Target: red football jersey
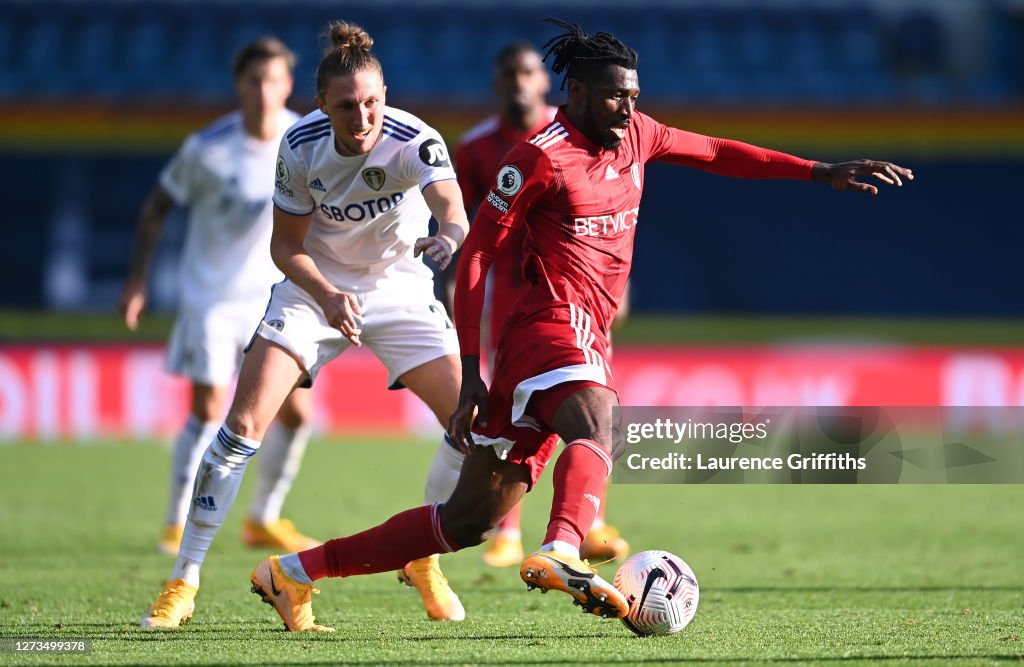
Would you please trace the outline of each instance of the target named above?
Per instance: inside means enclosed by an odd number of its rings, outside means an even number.
[[[459,142],[455,154],[455,167],[466,210],[472,213],[480,206],[490,189],[494,187],[496,174],[504,157],[511,148],[528,139],[551,123],[557,110],[554,106],[546,106],[539,124],[525,132],[509,125],[498,115],[491,116],[470,129]],[[490,274],[491,305],[490,310],[489,337],[493,349],[501,322],[508,313],[509,309],[525,292],[530,285],[522,276],[522,242],[526,231],[521,229],[516,238],[510,239],[494,259]]]
[[[495,183],[474,219],[458,269],[455,316],[463,355],[479,355],[479,325],[483,299],[483,279],[495,248],[500,248],[515,229],[526,229],[524,275],[532,285],[504,322],[506,326],[538,316],[542,311],[555,309],[587,314],[587,326],[606,339],[628,279],[644,178],[644,165],[651,160],[663,160],[725,175],[752,178],[810,179],[812,161],[730,140],[719,139],[671,128],[635,111],[622,143],[615,149],[605,149],[590,141],[568,121],[562,107],[551,124],[528,141],[517,146],[505,156]]]

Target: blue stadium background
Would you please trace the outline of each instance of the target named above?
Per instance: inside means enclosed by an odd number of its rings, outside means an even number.
[[[1009,0],[860,1],[814,0],[601,3],[301,2],[41,2],[0,1],[0,191],[3,195],[5,241],[0,247],[0,306],[76,310],[113,310],[127,261],[138,208],[163,163],[187,133],[233,105],[229,65],[234,50],[253,37],[275,33],[300,54],[294,108],[310,109],[319,34],[329,19],[343,18],[361,23],[374,35],[389,87],[389,102],[417,113],[443,131],[449,143],[490,109],[489,79],[492,56],[504,42],[524,38],[540,45],[557,31],[539,20],[548,14],[580,22],[590,31],[611,30],[639,51],[643,109],[693,131],[724,134],[818,159],[885,158],[912,166],[919,178],[908,188],[867,199],[803,183],[743,182],[657,165],[650,169],[639,231],[634,286],[635,308],[639,311],[1024,316],[1016,262],[1023,246],[1017,189],[1024,176],[1024,2]],[[180,218],[167,232],[156,268],[153,298],[163,308],[174,307],[174,265],[182,234]]]

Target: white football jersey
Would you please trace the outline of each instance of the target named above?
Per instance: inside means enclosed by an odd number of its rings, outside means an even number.
[[[299,216],[312,215],[304,247],[326,279],[342,291],[361,292],[377,289],[418,289],[430,294],[432,273],[413,253],[413,243],[427,234],[431,213],[421,193],[430,183],[456,178],[444,143],[439,134],[416,117],[399,109],[385,107],[382,133],[376,145],[365,155],[348,157],[338,154],[328,116],[317,110],[309,114],[287,132],[282,140],[277,165],[275,205],[287,213]]]
[[[240,111],[230,113],[190,136],[162,171],[158,182],[177,203],[190,208],[181,269],[181,307],[204,310],[219,302],[248,300],[265,302],[269,297],[269,287],[284,277],[272,262],[269,250],[272,225],[273,174],[278,145],[285,132],[300,116],[285,109],[278,125],[279,135],[268,141],[262,141],[245,134]]]

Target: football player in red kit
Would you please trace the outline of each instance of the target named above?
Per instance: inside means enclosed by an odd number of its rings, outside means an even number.
[[[475,211],[491,189],[497,172],[506,153],[516,145],[529,139],[551,123],[558,109],[546,103],[545,98],[550,89],[550,80],[539,51],[528,42],[514,42],[501,49],[494,62],[493,89],[499,103],[499,111],[472,127],[461,139],[455,152],[455,166],[466,210]],[[487,353],[492,362],[501,324],[512,305],[531,287],[522,274],[524,229],[519,228],[493,260],[487,285]],[[520,505],[516,505],[497,527],[482,556],[487,564],[497,567],[519,565],[523,558],[520,524]],[[581,557],[597,561],[622,560],[628,555],[629,546],[614,526],[605,523],[603,503],[593,525],[581,546]],[[445,273],[452,292],[456,265],[454,261]],[[621,308],[616,319],[621,320],[626,308]],[[552,447],[557,446],[557,436],[553,436]]]
[[[668,127],[635,110],[639,89],[636,53],[610,34],[586,35],[579,26],[548,19],[567,31],[548,43],[553,72],[565,74],[569,100],[549,126],[509,153],[468,234],[458,272],[455,315],[464,363],[460,403],[448,426],[453,439],[470,447],[457,485],[448,502],[408,510],[367,531],[296,554],[265,560],[252,574],[253,588],[271,602],[291,629],[301,630],[309,618],[312,581],[330,576],[349,576],[397,569],[415,557],[477,545],[532,486],[554,452],[547,444],[554,433],[567,443],[554,467],[552,508],[544,544],[524,560],[520,572],[528,587],[567,592],[588,613],[621,618],[629,609],[624,596],[579,558],[578,548],[596,516],[613,463],[625,446],[615,417],[618,398],[607,358],[609,328],[628,276],[646,163],[657,159],[734,177],[818,180],[840,189],[876,195],[878,187],[857,179],[866,175],[895,186],[913,177],[910,170],[885,161],[863,160],[834,164],[816,162],[730,140],[713,138]],[[486,272],[491,261],[516,228],[525,228],[525,275],[532,285],[504,320],[495,361],[494,381],[489,392],[479,375],[479,330]]]

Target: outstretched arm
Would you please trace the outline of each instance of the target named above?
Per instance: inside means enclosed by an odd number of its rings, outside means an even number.
[[[874,185],[857,180],[857,176],[872,176],[889,185],[902,186],[904,180],[913,180],[914,176],[911,170],[889,162],[870,160],[857,160],[848,162],[832,164],[818,162],[812,168],[812,179],[829,183],[837,190],[850,190],[873,195],[877,194],[878,188]]]
[[[134,331],[137,327],[146,300],[147,280],[154,252],[167,217],[174,205],[172,197],[162,186],[157,185],[148,196],[142,207],[135,235],[129,272],[120,300],[120,307],[127,329]]]
[[[693,167],[724,176],[761,179],[773,178],[790,179],[810,179],[827,182],[837,189],[877,194],[878,190],[876,186],[857,180],[858,176],[872,176],[887,184],[901,186],[903,181],[914,179],[911,170],[889,162],[870,160],[861,160],[832,164],[808,160],[784,153],[733,140],[710,137],[661,125],[651,159]]]

